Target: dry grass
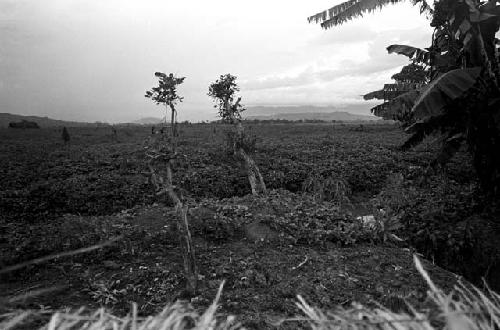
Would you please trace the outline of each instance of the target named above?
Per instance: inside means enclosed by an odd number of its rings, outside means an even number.
[[[292,319],[284,319],[275,326],[286,325],[290,327],[305,325],[314,330],[339,329],[359,330],[364,329],[399,330],[405,329],[424,330],[440,329],[457,330],[493,330],[500,329],[500,295],[488,289],[485,293],[476,288],[462,284],[457,285],[454,292],[447,294],[435,286],[427,273],[423,268],[419,260],[415,256],[415,265],[429,286],[428,297],[436,304],[436,311],[417,311],[411,306],[407,306],[411,313],[395,313],[385,308],[368,309],[360,305],[350,309],[340,309],[330,312],[324,312],[309,305],[300,295],[297,304],[304,316]],[[177,303],[167,307],[157,315],[141,319],[137,315],[137,306],[134,306],[130,315],[124,318],[120,318],[108,313],[102,308],[92,313],[87,313],[82,310],[70,312],[51,312],[50,320],[41,328],[51,330],[90,330],[121,329],[125,330],[194,329],[238,329],[243,328],[236,321],[236,317],[217,317],[216,313],[222,289],[222,284],[217,295],[211,306],[202,314],[197,313],[190,306]],[[14,329],[24,324],[31,316],[44,311],[16,311],[11,313],[0,316],[0,329]]]
[[[367,309],[360,305],[352,309],[339,309],[333,312],[323,312],[310,306],[299,296],[298,308],[304,313],[305,317],[297,319],[308,323],[313,330],[342,329],[356,330],[363,329],[400,330],[404,329],[421,330],[441,329],[456,330],[487,330],[500,329],[500,295],[488,289],[485,294],[475,287],[470,286],[470,288],[462,283],[455,287],[454,292],[447,294],[438,288],[434,284],[416,256],[414,260],[417,269],[426,281],[429,287],[428,296],[435,304],[437,310],[419,312],[409,305],[410,314],[404,313],[395,313],[385,308]]]
[[[188,305],[184,304],[178,302],[172,305],[166,307],[163,311],[156,315],[147,317],[138,317],[137,309],[137,305],[134,304],[131,312],[127,317],[122,318],[112,315],[102,308],[90,313],[85,313],[83,308],[77,311],[69,312],[52,312],[49,322],[40,329],[55,330],[159,330],[195,329],[203,330],[208,329],[227,330],[241,328],[233,316],[229,316],[223,319],[216,317],[216,311],[218,307],[218,303],[222,291],[223,285],[222,283],[215,299],[203,314],[199,314]],[[4,321],[0,322],[0,329],[4,330],[15,329],[24,324],[33,316],[48,313],[45,311],[17,311],[0,316]]]

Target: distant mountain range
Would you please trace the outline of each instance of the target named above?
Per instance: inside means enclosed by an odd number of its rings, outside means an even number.
[[[33,116],[29,116],[19,115],[7,113],[0,113],[0,128],[4,128],[8,127],[9,123],[14,122],[20,122],[24,120],[37,123],[40,127],[44,128],[59,127],[88,127],[105,126],[109,126],[109,123],[97,122],[89,123],[91,122],[84,122],[70,121],[58,120],[47,117]],[[161,124],[164,120],[160,118],[150,117],[145,117],[130,123],[124,123],[122,124],[143,125],[154,125]]]
[[[249,107],[243,114],[243,119],[258,120],[278,120],[276,119],[295,121],[303,120],[344,121],[367,121],[378,120],[379,118],[374,116],[355,114],[351,112],[366,111],[366,106],[356,105],[351,105],[342,108],[330,107],[302,106],[261,106]],[[6,128],[12,122],[19,122],[23,120],[35,122],[41,127],[86,127],[105,126],[109,125],[108,123],[96,122],[93,123],[83,122],[58,120],[47,117],[33,116],[26,116],[7,113],[0,113],[0,127]],[[129,123],[122,124],[143,125],[157,125],[163,123],[164,119],[153,117],[145,117]]]
[[[67,121],[52,119],[47,117],[33,116],[26,116],[7,113],[0,113],[0,127],[4,128],[8,127],[9,123],[14,122],[19,122],[23,120],[35,122],[42,128],[47,127],[64,127],[62,126],[71,127],[105,126],[109,124],[99,122],[91,123],[71,121]]]
[[[251,120],[289,120],[293,121],[304,120],[317,120],[330,121],[334,120],[339,121],[365,121],[380,120],[376,116],[355,114],[345,111],[339,111],[343,108],[327,107],[303,106],[281,106],[277,107],[261,106],[257,107],[249,107],[243,114],[243,118]]]

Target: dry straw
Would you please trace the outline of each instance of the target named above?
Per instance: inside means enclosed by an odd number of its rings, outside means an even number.
[[[324,312],[309,305],[300,295],[297,304],[304,316],[298,318],[281,320],[276,326],[284,325],[288,327],[308,327],[315,330],[337,329],[360,330],[376,329],[385,330],[401,330],[405,329],[420,330],[444,329],[449,330],[500,330],[500,295],[487,288],[485,292],[460,282],[452,293],[447,294],[435,286],[417,257],[414,257],[416,267],[429,286],[428,296],[436,304],[436,310],[420,312],[408,304],[409,313],[396,313],[384,308],[369,309],[360,305],[350,309],[338,309],[333,312]],[[219,317],[216,313],[223,285],[221,285],[215,299],[210,307],[201,316],[188,305],[177,303],[167,307],[157,315],[141,318],[137,316],[137,308],[135,304],[130,315],[124,318],[114,316],[101,309],[91,313],[84,313],[83,309],[73,312],[58,312],[52,313],[48,322],[42,329],[55,330],[130,330],[225,329],[242,329],[241,325],[236,322],[234,317]],[[15,329],[37,313],[31,311],[18,311],[1,317],[0,329]]]

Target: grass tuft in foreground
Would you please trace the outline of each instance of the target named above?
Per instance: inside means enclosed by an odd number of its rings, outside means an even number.
[[[451,330],[493,330],[500,329],[500,295],[488,289],[484,292],[474,287],[463,284],[457,285],[452,293],[448,294],[436,287],[418,259],[414,256],[415,266],[429,286],[428,298],[436,304],[436,310],[418,311],[408,304],[408,313],[395,313],[384,307],[372,309],[357,305],[350,309],[341,308],[330,312],[324,312],[309,305],[302,297],[298,297],[297,307],[301,310],[304,316],[280,321],[276,326],[294,327],[305,326],[314,330],[341,329],[357,330],[366,329],[397,330],[407,329],[418,330],[446,329]],[[137,316],[137,308],[134,304],[131,314],[124,318],[114,316],[101,309],[89,314],[81,310],[74,312],[57,312],[52,314],[49,321],[41,328],[51,330],[110,330],[121,329],[125,330],[194,329],[241,329],[242,325],[237,322],[234,316],[219,317],[216,313],[222,290],[222,284],[214,301],[201,316],[188,305],[177,303],[167,307],[157,315],[141,318]],[[37,312],[27,311],[17,311],[0,316],[0,329],[13,329],[23,326],[26,330],[26,321]]]

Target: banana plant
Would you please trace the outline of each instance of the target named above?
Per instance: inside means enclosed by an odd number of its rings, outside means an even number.
[[[500,117],[500,67],[498,41],[495,36],[500,26],[500,7],[497,0],[482,2],[475,0],[437,0],[432,8],[423,0],[413,0],[412,3],[420,6],[421,13],[426,12],[431,18],[430,24],[434,31],[430,47],[424,50],[408,46],[396,45],[390,46],[387,51],[405,55],[429,66],[430,83],[417,89],[413,96],[418,94],[409,112],[415,122],[406,130],[413,135],[403,144],[403,149],[407,149],[417,144],[430,134],[437,133],[441,134],[441,150],[432,164],[444,164],[464,144],[472,155],[477,174],[482,187],[492,197],[500,197]],[[401,0],[350,0],[309,17],[309,22],[320,23],[325,30],[387,5],[399,2]],[[403,97],[399,95],[390,100],[393,107],[410,99],[410,95]],[[382,106],[374,111],[383,113]],[[374,93],[368,96],[376,96],[381,94]]]

